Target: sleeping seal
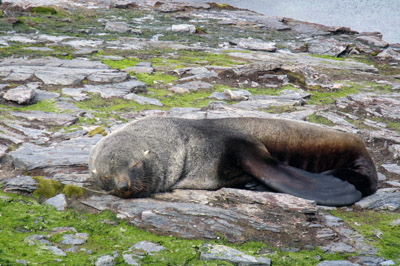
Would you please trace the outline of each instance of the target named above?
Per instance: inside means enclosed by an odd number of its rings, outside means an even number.
[[[146,197],[154,193],[169,191],[176,189],[199,189],[214,190],[224,187],[244,187],[248,182],[256,181],[267,189],[313,200],[322,205],[335,206],[349,205],[357,201],[362,197],[374,193],[377,188],[377,174],[373,161],[361,140],[357,136],[301,122],[279,119],[245,118],[204,119],[198,120],[162,117],[151,117],[132,122],[102,139],[92,148],[89,160],[89,168],[93,177],[105,189],[123,198],[138,197]]]

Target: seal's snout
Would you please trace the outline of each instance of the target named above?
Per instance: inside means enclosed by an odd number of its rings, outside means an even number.
[[[116,185],[118,186],[118,190],[124,192],[128,192],[130,188],[128,183],[123,181],[124,182],[120,182]]]

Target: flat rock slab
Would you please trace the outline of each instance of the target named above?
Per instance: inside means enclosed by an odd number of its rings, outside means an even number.
[[[48,147],[44,147],[29,143],[24,143],[15,151],[8,153],[8,155],[16,168],[20,169],[31,170],[39,168],[64,167],[72,167],[87,166],[90,149],[101,137],[100,135],[96,135],[91,138],[87,137],[76,138],[60,142]]]
[[[379,190],[374,194],[364,198],[355,204],[358,207],[364,209],[385,209],[389,210],[394,211],[400,208],[400,189],[395,188],[391,189],[390,188],[388,189],[381,189]]]
[[[93,196],[81,202],[98,210],[111,210],[137,227],[161,234],[187,238],[217,239],[222,236],[231,242],[262,241],[272,244],[277,244],[297,246],[324,244],[327,240],[322,237],[316,238],[323,225],[315,226],[321,218],[314,202],[285,194],[224,188],[217,191],[187,190],[177,190],[171,193],[163,193],[157,194],[150,198],[124,200],[111,195],[101,196]]]
[[[37,111],[32,111],[28,112],[10,112],[11,115],[21,118],[25,119],[32,122],[35,121],[43,123],[47,125],[54,126],[68,126],[74,124],[78,119],[79,118],[75,115],[58,113],[52,113]]]
[[[108,82],[121,82],[127,79],[128,75],[126,73],[111,69],[106,65],[98,61],[92,61],[79,59],[67,60],[58,59],[58,58],[49,57],[47,58],[33,59],[7,58],[0,61],[0,76],[4,77],[4,80],[13,81],[26,81],[34,77],[37,78],[47,85],[61,85],[65,86],[82,84],[81,83],[86,77],[89,81],[105,83]]]
[[[271,260],[268,258],[262,258],[264,257],[257,258],[253,256],[245,254],[245,253],[235,249],[226,246],[220,245],[204,244],[201,249],[200,259],[205,261],[220,260],[227,261],[236,265],[238,264],[241,265],[271,265]]]
[[[4,182],[4,191],[9,192],[24,192],[31,193],[40,187],[38,187],[38,182],[31,177],[29,176],[18,176],[13,178],[12,178]]]

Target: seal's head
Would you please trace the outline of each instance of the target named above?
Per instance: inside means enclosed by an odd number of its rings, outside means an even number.
[[[144,170],[144,166],[142,162],[138,161],[132,163],[128,166],[122,167],[118,170],[114,171],[101,172],[96,169],[91,169],[92,176],[99,180],[103,189],[109,191],[113,194],[122,198],[143,197],[149,196],[151,193],[147,178]]]
[[[119,141],[115,141],[102,141],[92,149],[89,162],[89,168],[92,176],[103,189],[122,198],[142,197],[146,197],[153,193],[154,186],[152,184],[151,166],[147,163],[150,152],[148,150],[140,151],[141,149],[136,150],[127,148],[127,144],[117,139]]]

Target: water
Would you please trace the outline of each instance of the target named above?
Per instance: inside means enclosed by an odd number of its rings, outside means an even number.
[[[213,2],[230,4],[230,5],[255,11],[270,16],[281,16],[293,18],[299,20],[318,23],[330,26],[344,26],[360,32],[369,31],[378,31],[382,33],[384,40],[390,43],[400,43],[400,0],[213,0]],[[195,2],[210,2],[210,0],[189,0]]]

